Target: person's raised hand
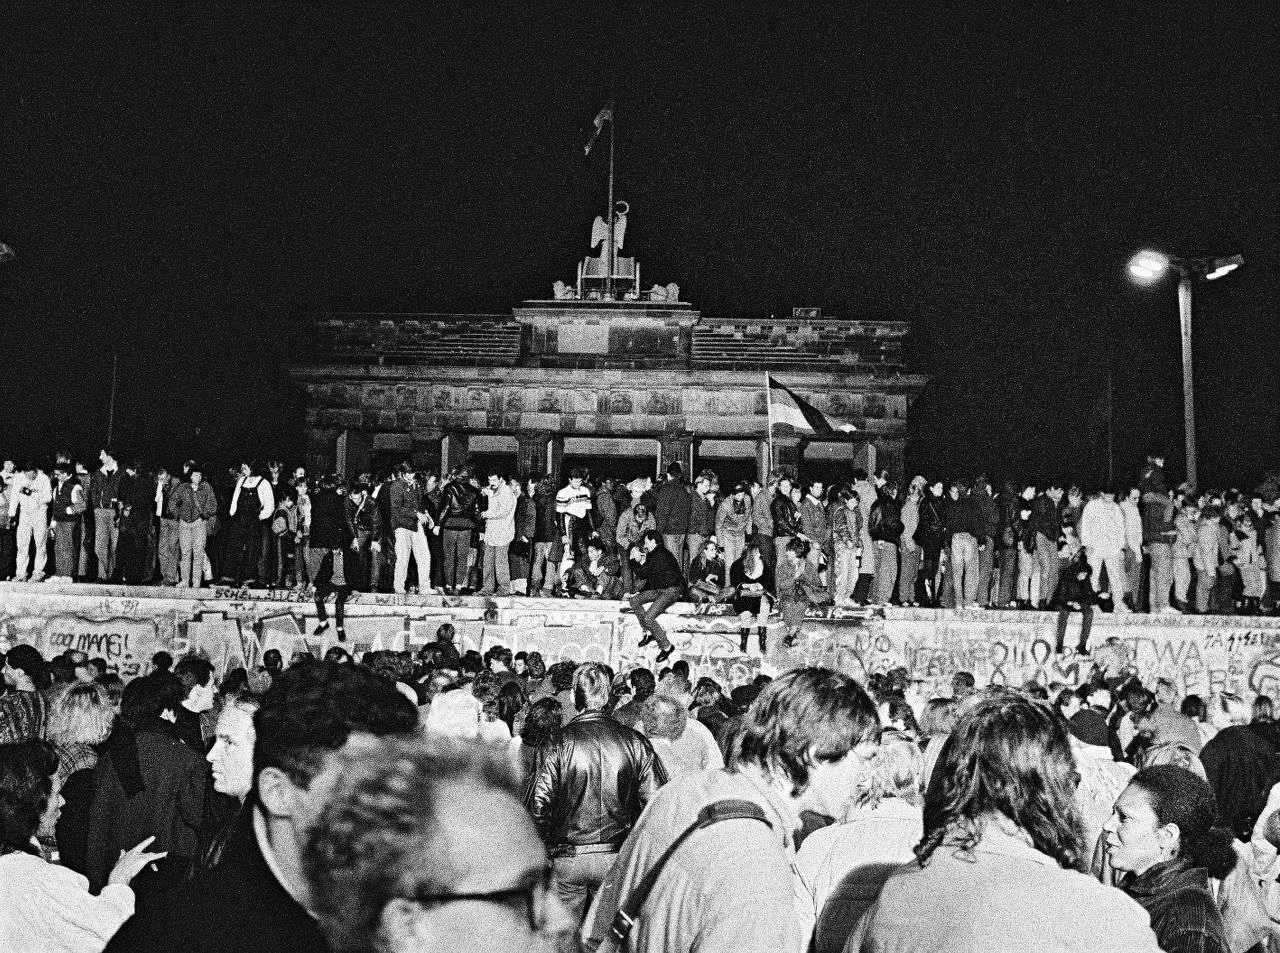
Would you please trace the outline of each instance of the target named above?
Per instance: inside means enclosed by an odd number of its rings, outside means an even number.
[[[127,885],[147,866],[167,856],[167,852],[149,852],[145,849],[155,841],[155,835],[147,838],[128,851],[122,851],[118,860],[107,879],[109,884]]]

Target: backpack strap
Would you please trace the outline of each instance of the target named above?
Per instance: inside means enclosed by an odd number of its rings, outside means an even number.
[[[696,820],[677,837],[633,889],[626,902],[620,905],[610,927],[609,936],[617,945],[619,949],[625,949],[628,937],[643,906],[667,863],[680,846],[693,834],[717,823],[729,820],[757,820],[771,829],[773,826],[760,806],[747,800],[721,800],[708,805],[701,810]]]

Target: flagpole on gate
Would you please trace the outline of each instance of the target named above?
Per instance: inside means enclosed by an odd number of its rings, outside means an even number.
[[[767,436],[768,448],[768,466],[766,467],[765,482],[767,482],[769,473],[775,468],[775,464],[773,444],[771,396],[770,384],[768,370],[764,372],[765,383],[766,401],[768,420],[768,432]]]
[[[615,134],[616,121],[614,117],[616,110],[616,105],[610,115],[609,124],[610,135],[609,152],[608,208],[608,242],[606,292],[607,299],[614,300],[615,235],[614,178]]]

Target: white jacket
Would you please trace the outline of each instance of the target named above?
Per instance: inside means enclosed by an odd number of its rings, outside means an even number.
[[[30,478],[22,471],[15,475],[9,490],[9,504],[8,511],[9,519],[18,514],[25,521],[32,520],[43,514],[47,518],[48,507],[53,498],[52,486],[49,477],[41,471],[37,471],[34,478]]]
[[[1119,505],[1122,511],[1124,520],[1127,545],[1135,554],[1142,552],[1143,538],[1141,515],[1138,505],[1126,499]]]
[[[25,853],[11,853],[0,857],[0,949],[14,953],[29,951],[44,953],[95,953],[102,950],[108,941],[134,912],[135,900],[133,890],[126,885],[108,884],[97,897],[90,893],[88,881],[83,875]]]
[[[1109,498],[1093,498],[1088,501],[1083,509],[1078,526],[1081,543],[1088,549],[1103,554],[1120,553],[1126,545],[1126,526],[1125,515],[1120,505]]]
[[[496,489],[492,490],[486,488],[485,492],[488,497],[488,504],[485,515],[484,543],[491,546],[502,546],[510,544],[514,538],[514,515],[516,504],[516,497],[506,481],[501,481]]]

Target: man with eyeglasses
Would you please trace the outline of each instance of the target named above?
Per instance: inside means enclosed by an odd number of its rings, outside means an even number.
[[[393,953],[446,950],[450,953],[496,953],[510,951],[548,951],[570,948],[576,922],[557,898],[544,846],[520,800],[520,783],[513,761],[486,747],[430,736],[424,741],[368,739],[345,748],[328,804],[315,825],[304,859],[313,907],[333,951],[377,950]]]

